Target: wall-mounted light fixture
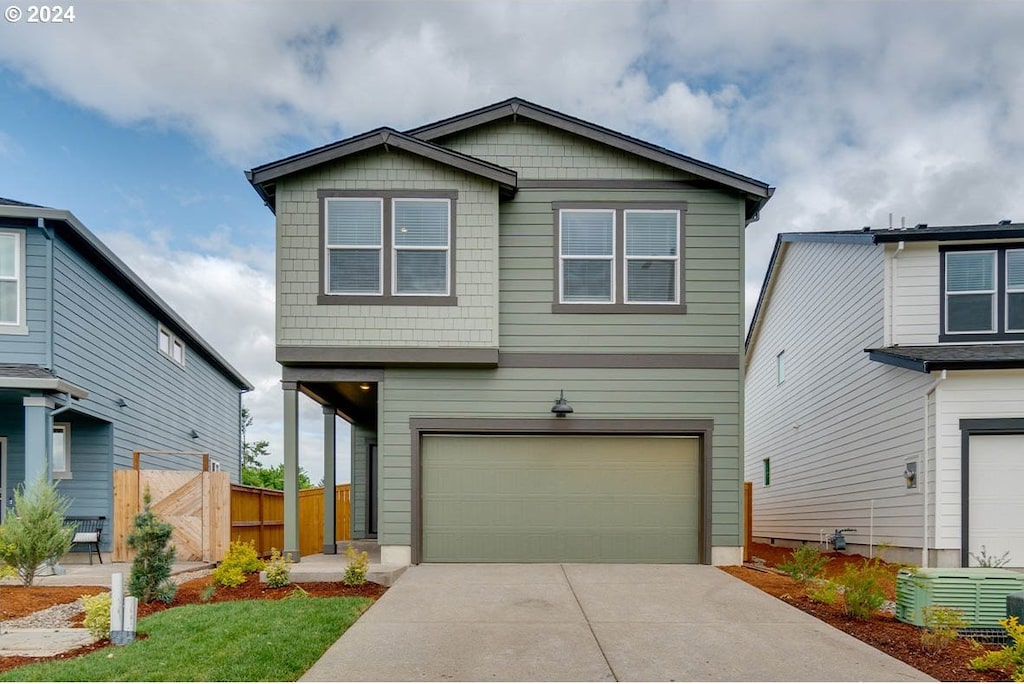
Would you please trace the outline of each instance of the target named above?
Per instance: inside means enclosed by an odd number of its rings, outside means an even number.
[[[189,434],[192,439],[197,439],[199,438],[199,434],[195,429],[191,429]]]
[[[573,413],[573,408],[566,402],[564,395],[564,390],[560,390],[560,396],[556,401],[554,405],[551,409],[552,414],[553,412],[558,417],[564,417],[568,414]]]
[[[906,488],[911,489],[917,487],[917,462],[907,462],[903,474],[903,476],[906,482]]]
[[[118,398],[115,403],[120,408],[125,408],[129,405],[128,404],[124,398]]]

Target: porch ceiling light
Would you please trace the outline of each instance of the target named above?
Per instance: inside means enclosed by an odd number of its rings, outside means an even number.
[[[560,396],[556,401],[554,405],[551,409],[552,414],[553,412],[558,417],[564,417],[568,414],[573,413],[573,408],[566,402],[564,395],[564,390],[560,390]]]
[[[368,391],[371,389],[371,385],[368,383],[364,382],[359,384],[359,388],[364,391]]]

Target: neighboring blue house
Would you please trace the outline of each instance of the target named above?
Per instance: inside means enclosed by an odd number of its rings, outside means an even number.
[[[238,481],[240,468],[240,398],[253,387],[135,274],[69,212],[0,199],[0,475],[3,495],[0,510],[5,514],[17,485],[44,475],[56,481],[61,492],[72,500],[69,515],[112,515],[112,470],[132,467],[132,451],[192,451],[209,453],[213,468],[229,472],[232,481]],[[196,456],[145,456],[146,468],[193,469],[201,466]]]

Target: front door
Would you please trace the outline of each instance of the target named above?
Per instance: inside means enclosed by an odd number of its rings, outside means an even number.
[[[0,523],[6,517],[7,505],[7,437],[0,436]]]
[[[377,445],[372,443],[369,447],[368,482],[367,491],[368,513],[368,519],[367,531],[368,535],[376,536],[377,532],[377,484],[378,480],[377,471]]]

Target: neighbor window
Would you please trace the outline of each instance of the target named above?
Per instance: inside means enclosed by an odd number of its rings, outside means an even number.
[[[52,477],[56,479],[69,478],[71,474],[70,462],[71,450],[71,429],[69,423],[54,423],[52,434],[52,448],[51,469]]]
[[[1000,339],[1024,339],[1024,248],[995,248],[977,249],[950,248],[942,250],[942,289],[943,297],[941,341]]]
[[[777,384],[779,385],[783,384],[785,377],[785,351],[780,351],[776,358],[777,374]]]
[[[319,195],[322,202],[323,290],[317,302],[324,304],[345,303],[365,303],[454,304],[453,252],[455,192],[385,191],[342,191],[320,190]]]
[[[26,332],[24,316],[24,268],[23,259],[24,255],[23,236],[22,231],[0,231],[0,333]]]
[[[167,328],[162,325],[158,325],[158,348],[161,353],[169,358],[180,366],[184,366],[185,362],[185,348],[183,342]]]
[[[683,217],[685,206],[678,203],[652,202],[620,203],[554,202],[557,260],[554,311],[570,312],[585,311],[626,313],[644,311],[681,312],[683,305],[682,279]]]
[[[762,460],[763,464],[763,481],[765,487],[770,486],[771,482],[771,467],[770,458],[766,458]]]

